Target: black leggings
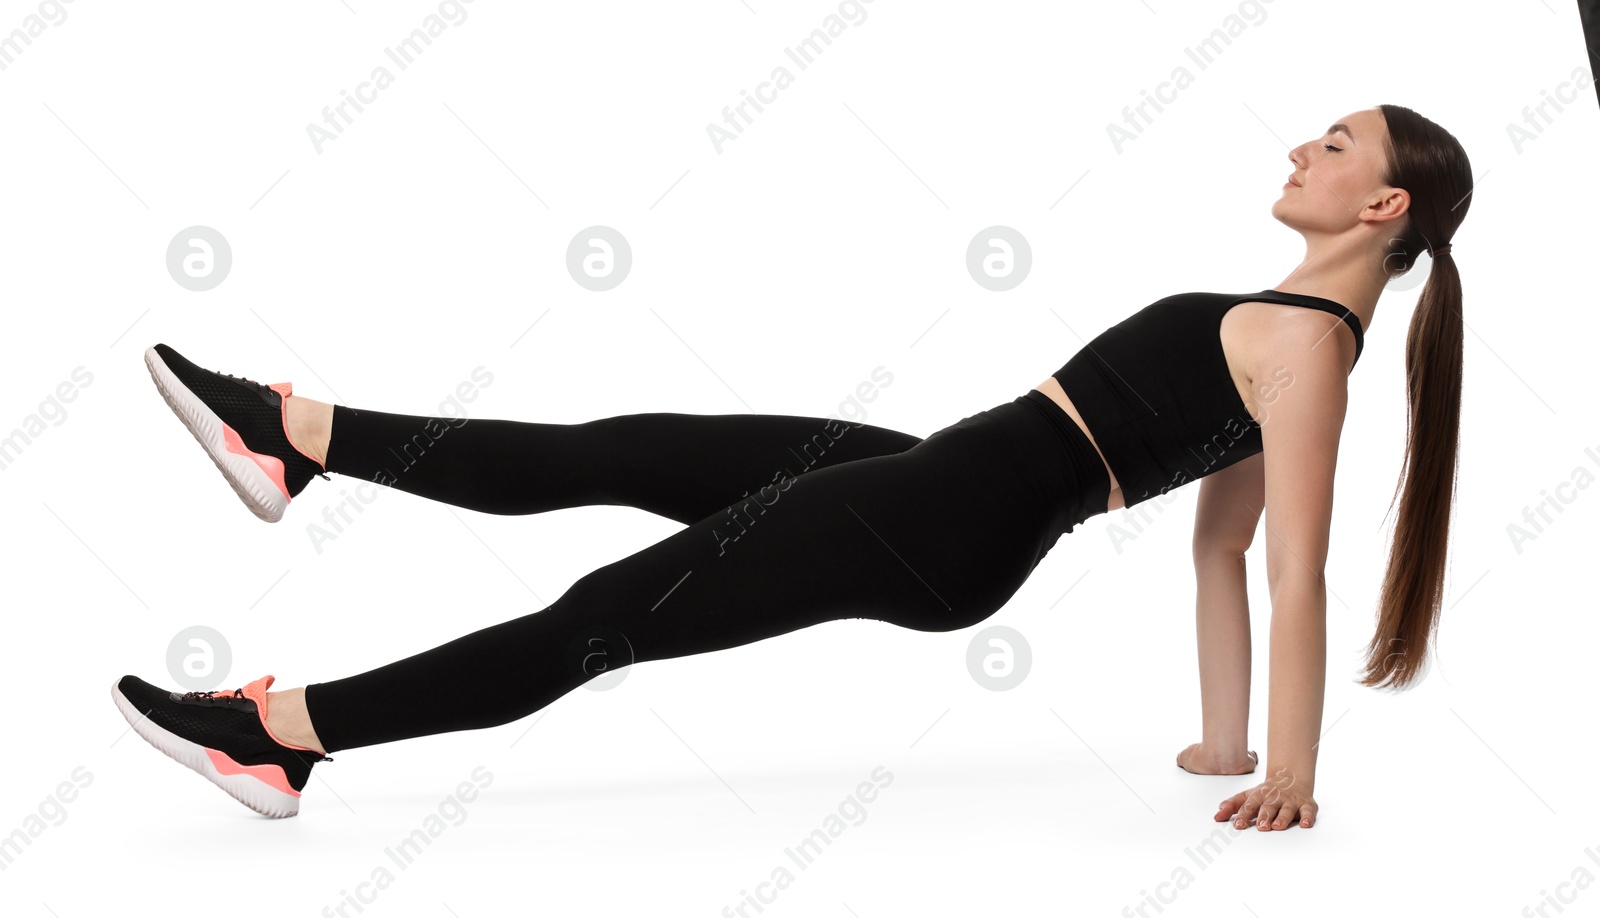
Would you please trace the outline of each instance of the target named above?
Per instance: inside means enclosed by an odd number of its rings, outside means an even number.
[[[520,515],[589,504],[630,505],[682,522],[686,528],[636,553],[584,575],[547,608],[482,630],[368,672],[306,687],[306,702],[316,734],[329,752],[445,732],[502,725],[537,711],[597,675],[623,665],[731,648],[835,619],[870,618],[921,631],[953,631],[981,622],[1005,604],[1064,532],[1106,508],[1110,484],[1096,450],[1067,414],[1036,389],[1010,402],[965,418],[923,439],[883,428],[831,419],[770,415],[634,414],[569,425],[406,416],[335,406],[326,469],[482,512]]]

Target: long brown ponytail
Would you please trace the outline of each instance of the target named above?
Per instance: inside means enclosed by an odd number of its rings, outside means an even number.
[[[1400,506],[1381,592],[1375,634],[1367,649],[1366,671],[1361,683],[1371,687],[1405,688],[1424,672],[1430,640],[1436,631],[1443,597],[1449,531],[1456,485],[1463,356],[1462,286],[1453,250],[1432,256],[1428,276],[1412,316],[1406,340],[1407,429],[1404,461],[1397,490]],[[1403,234],[1389,241],[1384,263],[1386,273],[1397,278],[1411,269],[1421,254],[1449,244],[1468,209],[1473,188],[1469,159],[1458,140],[1442,127],[1402,105],[1378,105],[1388,125],[1388,169],[1383,182],[1409,192],[1410,204]]]

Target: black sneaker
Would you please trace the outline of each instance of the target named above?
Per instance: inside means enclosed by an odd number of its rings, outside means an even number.
[[[325,467],[293,446],[288,439],[284,407],[286,398],[292,394],[292,383],[265,384],[200,368],[163,343],[145,351],[145,361],[155,383],[170,407],[205,449],[241,499],[258,517],[271,523],[280,520],[290,500],[299,494],[315,474],[327,478]]]
[[[301,795],[315,763],[333,759],[308,748],[280,743],[266,729],[267,690],[274,680],[270,674],[241,688],[225,692],[169,692],[128,674],[111,687],[114,701],[135,732],[170,757],[196,771],[253,810],[273,818],[297,815]]]

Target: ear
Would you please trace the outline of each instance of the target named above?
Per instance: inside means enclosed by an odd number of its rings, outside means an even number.
[[[1380,223],[1394,220],[1404,217],[1409,211],[1409,193],[1403,189],[1390,186],[1382,186],[1374,195],[1360,213],[1360,219]]]

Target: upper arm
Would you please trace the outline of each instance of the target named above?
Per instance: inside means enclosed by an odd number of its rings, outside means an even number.
[[[1312,576],[1319,585],[1323,582],[1331,525],[1336,457],[1348,400],[1346,359],[1337,348],[1314,348],[1314,343],[1326,332],[1313,323],[1284,323],[1265,345],[1262,360],[1289,368],[1294,382],[1280,389],[1271,414],[1262,425],[1264,494],[1267,535],[1267,567],[1269,586],[1300,575]]]
[[[1250,545],[1257,529],[1264,501],[1263,455],[1258,453],[1202,478],[1196,512],[1192,550],[1197,560],[1208,554],[1221,551],[1242,554]]]

